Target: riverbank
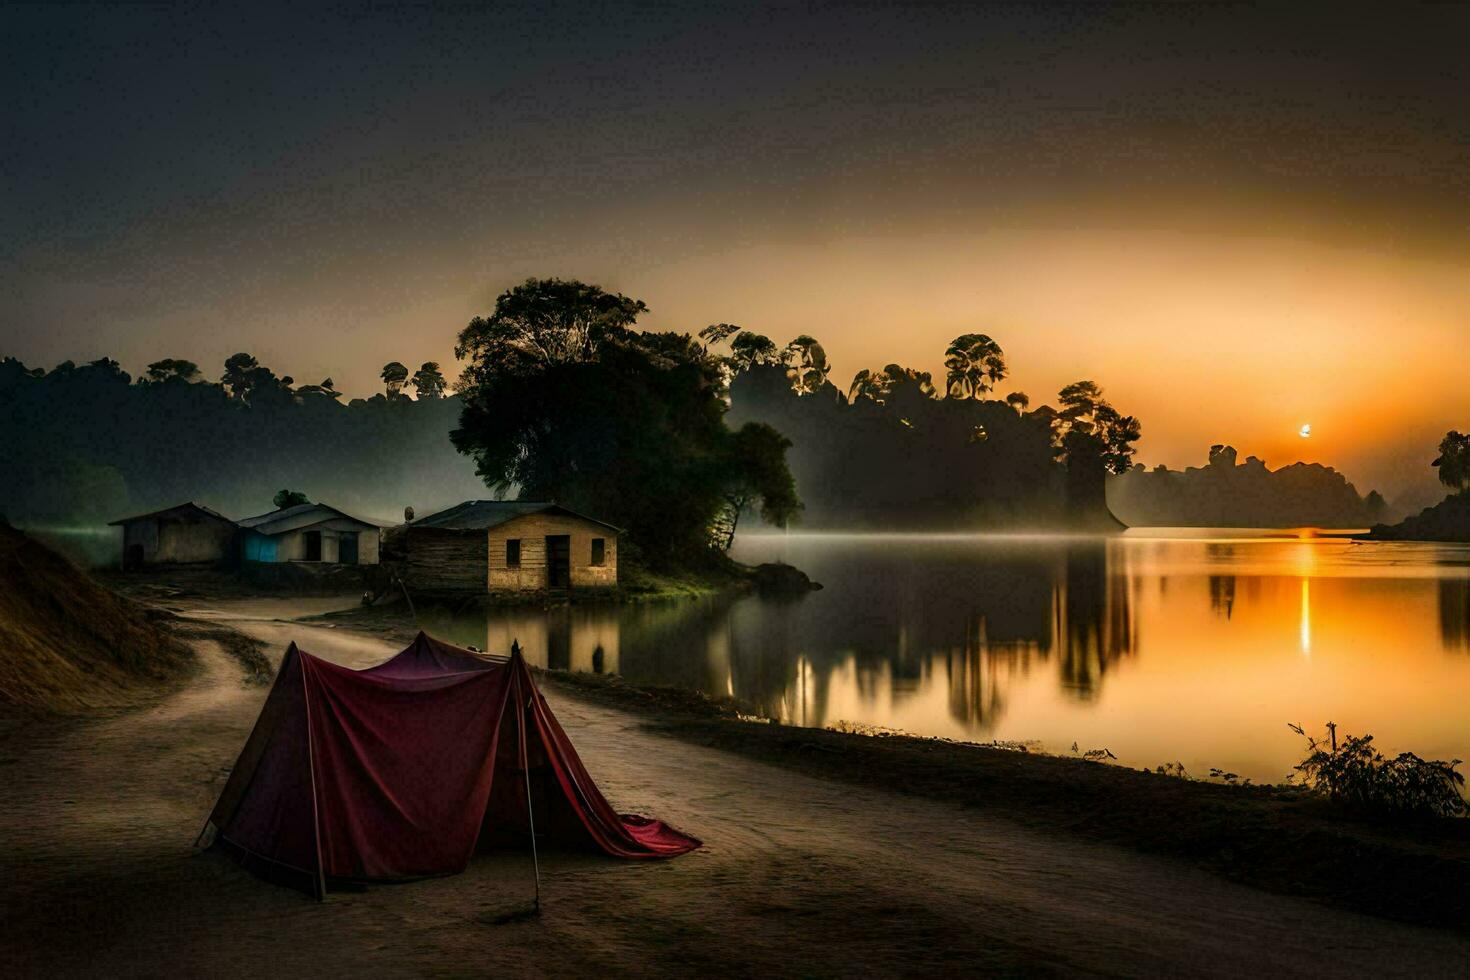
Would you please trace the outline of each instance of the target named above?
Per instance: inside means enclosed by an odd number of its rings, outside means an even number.
[[[1462,887],[1470,872],[1470,821],[1377,822],[1356,818],[1295,787],[1231,785],[1028,751],[888,733],[867,734],[785,726],[754,719],[752,707],[678,688],[634,686],[614,676],[539,671],[547,689],[636,714],[650,732],[766,762],[806,775],[963,806],[1085,841],[1116,845],[1181,861],[1233,881],[1383,917],[1462,930],[1470,927],[1470,896]],[[386,608],[328,613],[312,621],[406,646],[418,629],[404,609]]]
[[[14,975],[257,974],[263,962],[274,972],[361,972],[384,976],[505,972],[515,975],[800,975],[1107,974],[1226,976],[1249,974],[1432,975],[1457,971],[1470,950],[1463,935],[1394,924],[1232,884],[1195,868],[1036,824],[1022,810],[969,806],[817,773],[840,756],[818,748],[789,750],[815,759],[810,773],[699,742],[702,708],[639,710],[613,700],[649,697],[542,675],[548,700],[598,784],[618,809],[655,814],[704,839],[705,848],[672,862],[624,863],[566,853],[541,853],[541,916],[506,922],[501,913],[524,903],[531,887],[531,864],[521,852],[484,853],[460,876],[334,894],[323,904],[261,881],[217,853],[192,851],[191,842],[258,713],[265,690],[243,681],[239,665],[211,640],[197,642],[202,671],[180,692],[152,709],[98,721],[33,725],[0,740],[9,792],[0,814],[0,897],[8,911],[0,958]],[[292,621],[289,603],[250,599],[240,603],[190,603],[176,612],[214,628],[235,629],[264,644],[274,663],[290,639],[344,666],[364,667],[393,653],[398,644],[338,623]],[[743,731],[819,744],[829,735],[744,724]],[[1045,760],[998,755],[1027,768]]]

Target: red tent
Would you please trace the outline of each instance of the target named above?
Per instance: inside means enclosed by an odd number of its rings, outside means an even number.
[[[597,850],[621,858],[662,858],[687,853],[701,843],[655,820],[616,813],[596,787],[542,696],[518,650],[508,660],[488,658],[435,640],[421,632],[409,647],[379,666],[359,671],[337,666],[290,645],[256,724],[209,819],[223,845],[253,869],[324,896],[330,880],[399,880],[464,871],[476,850],[498,843],[525,843],[533,833],[544,842]]]

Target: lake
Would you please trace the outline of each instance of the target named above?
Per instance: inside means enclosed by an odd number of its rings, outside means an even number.
[[[1377,542],[1261,531],[1134,529],[1119,537],[936,535],[773,535],[742,538],[734,554],[744,562],[787,560],[826,586],[820,592],[781,602],[746,596],[625,606],[576,605],[545,610],[497,610],[449,619],[426,617],[424,627],[457,641],[500,652],[518,638],[532,662],[557,668],[620,674],[633,683],[676,685],[747,701],[763,714],[794,724],[868,726],[963,740],[1023,742],[1058,754],[1104,748],[1130,767],[1179,762],[1195,777],[1217,767],[1258,781],[1282,781],[1304,752],[1288,721],[1319,731],[1332,720],[1340,733],[1372,733],[1385,752],[1411,750],[1430,758],[1470,758],[1470,546]]]

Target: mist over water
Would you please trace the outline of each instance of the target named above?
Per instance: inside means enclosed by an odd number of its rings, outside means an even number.
[[[563,669],[621,674],[634,683],[669,684],[738,698],[785,722],[816,727],[852,723],[965,740],[1030,741],[1053,753],[1106,747],[1131,767],[1178,761],[1199,777],[1215,766],[1260,781],[1282,781],[1303,752],[1287,722],[1375,735],[1386,752],[1412,750],[1426,757],[1463,758],[1470,754],[1470,725],[1461,703],[1470,680],[1470,546],[1357,542],[1279,532],[1157,529],[1109,539],[1062,535],[761,535],[741,539],[735,553],[744,561],[786,560],[808,572],[826,588],[795,600],[770,601],[751,596],[617,607],[592,605],[425,617],[424,627],[464,643],[499,651],[518,638],[532,661]]]

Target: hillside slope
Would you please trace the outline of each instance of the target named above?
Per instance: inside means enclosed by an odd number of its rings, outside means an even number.
[[[193,652],[153,620],[143,607],[105,588],[60,555],[21,532],[0,523],[0,712],[22,711],[72,713],[127,706],[191,669]]]

